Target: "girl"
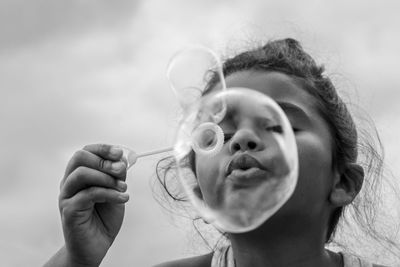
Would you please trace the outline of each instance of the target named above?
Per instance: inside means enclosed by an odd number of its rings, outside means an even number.
[[[304,51],[296,40],[286,39],[269,42],[261,48],[245,52],[227,60],[223,68],[227,87],[241,87],[250,88],[269,96],[278,102],[289,103],[282,107],[294,129],[297,146],[299,162],[299,175],[297,185],[293,194],[280,210],[255,230],[243,233],[225,233],[230,243],[210,254],[166,263],[159,265],[164,267],[175,266],[211,266],[230,267],[285,266],[330,267],[383,266],[370,263],[344,252],[338,253],[326,249],[325,245],[333,239],[336,228],[346,207],[352,204],[362,187],[365,175],[363,168],[358,162],[358,141],[356,127],[346,106],[338,95],[331,81],[323,75],[323,69]],[[108,249],[119,231],[124,213],[124,205],[128,200],[125,181],[126,173],[125,164],[121,159],[122,151],[115,147],[107,145],[88,145],[74,155],[68,165],[62,182],[59,203],[65,240],[65,244],[53,258],[48,262],[48,266],[99,266]],[[262,163],[265,147],[265,140],[247,124],[238,124],[220,152],[214,158],[194,161],[197,174],[210,172],[221,174],[226,162],[236,155],[245,152],[258,161]],[[217,74],[213,75],[208,84],[206,94],[220,86]],[[175,170],[172,160],[164,175]],[[213,188],[203,187],[203,195]]]

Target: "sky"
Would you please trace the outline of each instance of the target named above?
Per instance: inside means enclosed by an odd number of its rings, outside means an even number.
[[[235,1],[222,0],[186,1],[182,0],[160,1],[154,0],[138,1],[74,0],[68,1],[46,0],[1,0],[0,6],[0,121],[2,126],[0,133],[0,212],[0,249],[5,266],[33,266],[43,264],[63,243],[57,200],[60,179],[72,154],[87,144],[100,142],[126,145],[138,152],[172,146],[178,111],[178,103],[164,75],[168,61],[177,50],[194,43],[208,46],[224,56],[272,38],[295,37],[320,62],[325,64],[327,71],[342,94],[367,112],[375,122],[385,147],[387,165],[396,177],[400,173],[398,137],[400,123],[398,102],[400,98],[398,64],[400,57],[400,21],[397,1],[267,1],[263,0]],[[161,208],[152,195],[155,165],[160,157],[141,159],[128,173],[128,186],[131,197],[120,234],[104,260],[103,266],[145,266],[194,254],[198,245],[186,228],[190,222],[183,223]]]

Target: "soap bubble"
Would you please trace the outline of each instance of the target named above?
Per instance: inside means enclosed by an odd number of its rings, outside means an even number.
[[[292,194],[296,186],[298,174],[298,163],[296,142],[291,126],[285,114],[275,101],[266,95],[255,90],[244,88],[229,88],[225,90],[218,90],[204,94],[186,108],[183,118],[180,123],[173,152],[177,163],[179,179],[188,197],[203,219],[223,231],[235,233],[250,231],[258,227],[282,207]]]
[[[198,45],[192,45],[176,53],[171,59],[167,68],[166,75],[171,87],[178,99],[180,106],[184,109],[186,109],[197,102],[201,97],[210,77],[214,72],[218,75],[222,91],[226,88],[222,70],[222,65],[218,56],[209,48]]]

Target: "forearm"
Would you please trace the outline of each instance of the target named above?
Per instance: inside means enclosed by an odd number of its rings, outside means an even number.
[[[43,267],[94,267],[96,266],[80,265],[82,264],[73,263],[69,257],[65,246],[64,246],[58,250],[55,255],[52,256],[49,260],[49,261],[44,264]]]

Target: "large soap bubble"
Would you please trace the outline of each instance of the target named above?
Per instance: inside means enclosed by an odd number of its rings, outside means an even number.
[[[298,163],[296,143],[290,123],[282,110],[274,100],[259,91],[243,88],[229,88],[225,90],[207,93],[185,110],[184,117],[180,124],[174,148],[179,178],[190,200],[203,219],[223,231],[236,233],[249,231],[258,227],[276,212],[289,198],[295,189],[298,173]]]

